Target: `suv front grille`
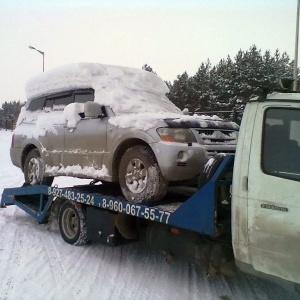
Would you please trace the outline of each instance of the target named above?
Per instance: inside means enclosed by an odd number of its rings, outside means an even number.
[[[226,144],[236,144],[236,136],[235,131],[229,130],[225,130],[207,129],[203,129],[195,128],[195,131],[198,133],[205,144],[221,144],[219,143]]]

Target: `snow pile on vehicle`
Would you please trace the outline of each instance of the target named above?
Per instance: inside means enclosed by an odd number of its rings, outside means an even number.
[[[68,128],[76,127],[77,124],[80,119],[81,119],[80,114],[81,113],[84,111],[84,104],[82,103],[72,103],[68,105],[67,105],[64,110],[64,118],[67,124],[66,124]]]
[[[77,175],[83,175],[88,176],[92,178],[102,178],[106,176],[109,176],[109,172],[105,165],[104,166],[103,164],[101,169],[95,169],[93,166],[81,168],[83,167],[76,165],[64,167],[60,166],[50,166],[46,165],[45,172],[51,175],[52,176],[56,176],[60,174],[69,176],[70,175],[76,176]]]
[[[97,63],[78,63],[64,66],[48,71],[37,76],[28,81],[26,85],[26,90],[27,98],[31,99],[45,95],[50,95],[56,93],[78,89],[91,88],[95,89],[95,97],[94,101],[102,105],[111,107],[116,116],[109,118],[110,123],[121,128],[132,128],[142,130],[147,130],[155,127],[164,120],[169,119],[168,125],[187,127],[219,127],[221,119],[215,116],[184,115],[166,96],[168,88],[164,81],[156,75],[147,71],[126,67],[99,64]],[[35,122],[37,129],[30,135],[39,136],[43,136],[48,131],[54,131],[53,124],[67,124],[68,127],[75,127],[80,119],[79,113],[84,111],[84,103],[73,103],[66,106],[64,110],[64,120],[62,117],[58,118],[53,115],[52,121],[50,114],[45,122],[44,116],[39,116],[37,112],[26,111],[22,109],[17,125],[19,125],[23,120]],[[42,124],[38,124],[40,119]]]
[[[145,131],[151,128],[154,128],[158,126],[158,124],[162,122],[164,118],[169,117],[178,117],[178,114],[157,113],[157,114],[150,113],[146,113],[140,112],[142,113],[130,114],[125,114],[109,118],[109,123],[110,123],[121,128],[133,128]]]
[[[54,111],[50,114],[46,114],[41,111],[29,112],[31,111],[26,111],[24,107],[22,107],[20,114],[17,121],[16,127],[14,131],[17,134],[23,135],[29,138],[36,138],[36,139],[40,136],[45,136],[47,132],[51,132],[57,135],[56,125],[63,125],[66,121],[63,114],[59,111]],[[18,126],[22,123],[23,122],[22,126]],[[26,122],[22,121],[26,120]],[[32,126],[34,123],[34,127]]]
[[[201,128],[206,128],[210,127],[214,128],[218,128],[226,125],[229,129],[238,130],[239,126],[233,122],[226,122],[217,116],[197,115],[188,116],[176,114],[175,113],[159,112],[155,114],[151,113],[139,112],[141,113],[129,114],[124,114],[109,118],[109,122],[114,125],[123,128],[134,128],[142,130],[147,130],[158,126],[160,122],[165,121],[170,127]]]
[[[106,105],[111,107],[116,115],[125,113],[148,112],[156,113],[161,112],[169,112],[181,114],[181,111],[164,95],[169,91],[167,86],[161,78],[150,72],[133,68],[100,64],[96,63],[78,63],[57,68],[38,75],[27,82],[26,87],[26,94],[28,99],[30,99],[59,92],[83,88],[93,88],[95,91],[95,101],[102,105]]]

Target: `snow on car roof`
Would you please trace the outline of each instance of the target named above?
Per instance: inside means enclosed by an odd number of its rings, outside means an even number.
[[[42,96],[75,89],[86,88],[93,88],[95,91],[95,101],[103,105],[110,106],[116,114],[144,112],[158,113],[161,112],[170,112],[178,114],[182,114],[179,108],[176,107],[165,95],[169,90],[164,81],[156,75],[150,72],[138,69],[126,67],[107,65],[96,63],[77,63],[56,68],[38,75],[29,80],[26,85],[26,95],[28,99],[36,98]]]
[[[47,95],[78,89],[93,88],[95,91],[95,97],[94,101],[102,105],[110,106],[113,110],[116,116],[110,118],[109,122],[114,125],[119,127],[126,128],[130,127],[138,129],[145,130],[154,127],[162,120],[168,118],[176,118],[175,122],[208,120],[217,121],[222,119],[215,116],[191,116],[183,115],[180,109],[173,104],[165,95],[169,90],[164,81],[156,75],[150,72],[133,68],[119,66],[105,65],[97,63],[78,63],[64,66],[47,71],[36,76],[29,80],[26,85],[26,95],[28,99],[32,99]],[[69,125],[75,126],[78,121],[78,105],[74,105],[70,104],[64,113],[65,119]],[[22,120],[25,113],[29,119],[29,112],[19,114],[18,125]],[[45,127],[50,131],[49,127],[54,121],[47,120]],[[38,112],[33,112],[34,118]]]

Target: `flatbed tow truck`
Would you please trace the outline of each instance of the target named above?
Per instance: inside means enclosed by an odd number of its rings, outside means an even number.
[[[1,200],[1,208],[16,204],[40,223],[47,222],[50,215],[57,213],[61,235],[67,243],[78,245],[98,241],[112,246],[116,246],[143,238],[154,248],[166,254],[168,259],[180,257],[205,267],[209,275],[220,274],[228,275],[234,273],[234,265],[244,271],[283,281],[299,290],[300,276],[300,116],[300,95],[296,93],[269,93],[247,102],[240,129],[236,155],[217,155],[207,163],[204,173],[197,188],[175,187],[168,192],[164,199],[156,203],[137,204],[127,201],[113,184],[79,186],[60,188],[56,186],[27,186],[4,189]]]

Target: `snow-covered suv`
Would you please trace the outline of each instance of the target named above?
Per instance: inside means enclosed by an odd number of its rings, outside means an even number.
[[[14,133],[10,152],[13,164],[22,169],[27,183],[34,184],[51,184],[54,176],[64,175],[85,178],[91,178],[111,182],[119,182],[124,196],[130,201],[137,202],[154,201],[162,198],[166,192],[168,182],[190,180],[200,174],[207,159],[207,150],[217,152],[233,152],[236,144],[235,134],[239,127],[234,123],[224,122],[216,117],[186,116],[165,96],[168,89],[165,83],[157,76],[149,72],[131,68],[83,63],[58,68],[44,73],[30,80],[26,86],[27,102],[20,114]]]

